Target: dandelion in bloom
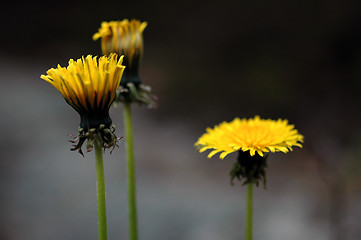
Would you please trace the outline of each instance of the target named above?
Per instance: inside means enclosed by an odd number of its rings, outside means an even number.
[[[207,133],[203,134],[195,144],[199,149],[201,153],[209,149],[214,149],[208,156],[210,158],[219,152],[221,160],[229,154],[240,150],[244,152],[249,151],[250,156],[254,156],[256,153],[263,158],[264,153],[273,152],[282,152],[286,153],[291,150],[295,146],[302,147],[303,138],[294,127],[293,125],[288,124],[288,121],[279,119],[276,121],[269,119],[262,119],[257,115],[254,119],[242,119],[236,118],[232,121],[228,123],[224,122],[214,127],[213,129],[207,128]]]
[[[70,59],[68,67],[61,67],[60,65],[47,71],[47,75],[41,75],[41,78],[53,85],[63,96],[66,102],[76,110],[80,115],[81,120],[80,122],[79,135],[75,138],[79,141],[72,150],[78,150],[82,154],[81,146],[87,138],[88,139],[87,150],[91,151],[95,139],[101,144],[103,148],[107,148],[114,147],[117,142],[117,138],[114,133],[114,128],[112,125],[112,121],[109,115],[109,109],[114,100],[118,88],[120,83],[125,66],[122,65],[123,56],[118,59],[117,54],[110,54],[108,57],[104,56],[98,59],[89,55],[76,60]]]
[[[102,150],[108,148],[116,146],[118,140],[114,133],[114,127],[111,125],[112,121],[109,115],[109,109],[115,97],[116,91],[120,83],[122,76],[125,67],[122,64],[123,57],[118,58],[117,54],[110,54],[109,56],[105,56],[98,59],[89,55],[80,59],[69,61],[68,67],[61,67],[60,65],[47,71],[47,75],[41,75],[41,78],[53,85],[63,96],[66,102],[76,110],[80,115],[81,119],[79,133],[74,142],[78,141],[72,150],[77,150],[83,155],[81,148],[85,140],[88,140],[87,149],[89,151],[95,148],[96,169],[98,208],[98,224],[99,240],[107,240],[106,202],[105,195],[105,184],[103,160]]]
[[[248,119],[242,119],[236,118],[230,122],[223,122],[213,128],[207,128],[206,133],[201,136],[195,144],[200,152],[211,150],[207,157],[210,158],[219,153],[219,158],[224,159],[229,153],[238,152],[238,156],[237,161],[230,172],[232,184],[234,177],[243,182],[243,184],[247,184],[247,192],[245,238],[247,240],[252,240],[252,228],[253,184],[259,185],[259,181],[263,181],[264,187],[266,183],[266,174],[265,170],[266,166],[267,153],[281,152],[285,153],[292,151],[293,147],[302,147],[304,137],[286,120],[278,119],[279,120],[262,119],[258,116]]]
[[[201,136],[195,144],[200,152],[211,150],[207,157],[210,158],[220,152],[219,158],[224,159],[229,153],[238,152],[238,161],[232,170],[231,174],[232,180],[236,177],[239,179],[243,177],[246,183],[252,182],[257,183],[261,179],[265,180],[266,154],[270,152],[281,152],[286,153],[292,150],[293,147],[302,147],[303,137],[287,120],[277,119],[279,120],[262,119],[258,116],[250,119],[242,119],[236,118],[230,122],[223,122],[213,128],[207,128],[206,133]]]

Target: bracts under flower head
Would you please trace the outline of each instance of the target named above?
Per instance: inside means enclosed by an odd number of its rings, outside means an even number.
[[[92,150],[93,142],[98,141],[103,148],[108,148],[116,146],[118,139],[114,133],[114,127],[111,119],[109,115],[109,109],[114,100],[125,68],[122,64],[123,56],[119,58],[117,54],[112,53],[108,56],[103,56],[98,59],[89,55],[76,60],[70,59],[67,67],[62,67],[58,64],[57,68],[52,68],[47,71],[47,75],[41,75],[41,78],[53,85],[63,96],[66,102],[71,106],[79,113],[81,120],[79,130],[79,135],[75,137],[74,146],[73,150],[78,150],[82,154],[81,146],[88,139],[87,150]]]

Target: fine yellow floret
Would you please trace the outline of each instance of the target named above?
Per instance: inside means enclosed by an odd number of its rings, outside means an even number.
[[[93,35],[93,40],[101,39],[101,46],[103,54],[108,55],[106,54],[115,53],[125,55],[129,64],[133,63],[135,58],[137,59],[142,57],[143,51],[143,32],[147,25],[147,22],[141,22],[138,20],[131,20],[125,19],[121,21],[102,22],[98,32]]]
[[[304,137],[286,120],[279,119],[275,121],[270,119],[261,119],[258,115],[254,118],[248,119],[242,119],[236,118],[230,122],[223,122],[213,128],[207,128],[206,133],[201,136],[195,144],[201,153],[212,148],[212,150],[207,157],[210,158],[216,154],[221,153],[219,158],[223,159],[229,154],[238,151],[249,151],[250,155],[254,156],[256,152],[261,156],[268,152],[282,152],[286,153],[292,150],[292,146],[302,147]]]
[[[68,67],[61,67],[59,64],[56,69],[52,68],[47,71],[47,75],[41,75],[41,78],[53,85],[63,96],[68,103],[76,110],[81,113],[85,111],[92,111],[95,109],[109,109],[115,97],[116,91],[118,89],[125,66],[122,66],[123,56],[118,59],[117,54],[112,54],[108,57],[100,57],[98,61],[96,57],[89,55],[76,60],[70,59]]]

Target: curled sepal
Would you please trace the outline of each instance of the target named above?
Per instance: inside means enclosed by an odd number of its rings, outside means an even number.
[[[242,184],[255,183],[257,187],[260,181],[262,182],[264,187],[266,187],[266,173],[265,169],[267,166],[267,156],[262,157],[258,155],[251,156],[248,152],[244,152],[240,150],[239,155],[236,162],[233,166],[230,173],[231,178],[231,182],[232,186],[235,178],[242,182]]]
[[[116,94],[115,102],[137,103],[141,105],[145,105],[149,108],[157,108],[157,96],[156,96],[152,94],[152,90],[150,86],[142,84],[136,85],[130,82],[125,85],[127,86],[120,86],[117,91]]]
[[[82,149],[82,147],[86,140],[87,140],[86,147],[86,151],[89,152],[93,149],[95,141],[97,141],[104,150],[112,148],[110,152],[111,154],[115,147],[119,147],[118,143],[121,138],[117,138],[115,134],[115,128],[113,124],[109,128],[102,124],[97,128],[92,128],[87,131],[86,131],[82,128],[78,128],[78,135],[76,136],[69,135],[74,139],[69,141],[74,144],[70,151],[73,151],[78,150],[79,153],[83,156],[84,156]]]

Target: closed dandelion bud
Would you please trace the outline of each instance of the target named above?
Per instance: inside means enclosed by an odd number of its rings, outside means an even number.
[[[89,55],[75,61],[71,59],[67,68],[59,66],[47,71],[47,75],[41,75],[41,78],[53,85],[63,96],[66,102],[78,112],[81,118],[79,130],[79,134],[75,139],[79,141],[71,150],[78,150],[82,154],[81,147],[86,138],[91,144],[96,139],[104,148],[115,147],[118,139],[113,132],[111,140],[104,142],[103,139],[104,130],[111,127],[112,121],[109,115],[109,109],[115,98],[117,90],[119,86],[125,66],[122,65],[123,56],[118,59],[118,54],[111,54],[108,56],[103,56],[98,59]],[[89,143],[86,149],[91,150]]]
[[[143,32],[147,25],[147,22],[141,22],[138,20],[131,20],[125,19],[121,21],[102,22],[98,32],[93,35],[93,40],[101,39],[101,46],[103,54],[107,55],[111,53],[116,53],[119,55],[124,55],[124,64],[127,68],[125,71],[121,85],[125,87],[128,83],[132,83],[137,86],[141,83],[138,73],[139,66],[141,59],[143,55]]]
[[[149,86],[142,84],[142,83],[139,77],[139,68],[141,60],[143,56],[143,32],[147,25],[147,22],[141,22],[138,20],[131,20],[125,19],[121,21],[102,22],[98,32],[93,35],[93,40],[101,39],[101,48],[104,55],[107,55],[111,53],[116,53],[120,55],[124,55],[124,64],[126,67],[122,80],[119,87],[115,101],[130,103],[134,102],[148,106],[150,108],[156,108],[157,104],[157,97],[153,95]]]

